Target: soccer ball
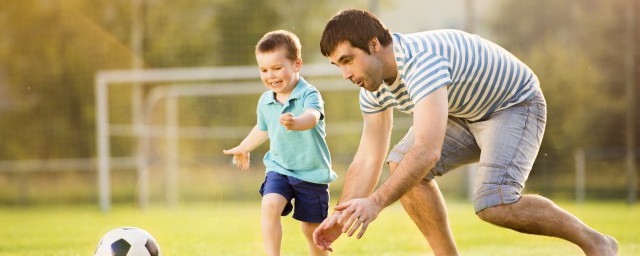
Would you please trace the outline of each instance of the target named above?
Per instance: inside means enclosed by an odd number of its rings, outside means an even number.
[[[157,256],[161,255],[159,247],[156,241],[149,233],[141,229],[133,227],[120,227],[122,228],[117,228],[110,231],[105,234],[98,245],[94,255],[97,256]]]

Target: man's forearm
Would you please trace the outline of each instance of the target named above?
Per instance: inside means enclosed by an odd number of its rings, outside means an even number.
[[[437,155],[419,147],[412,147],[406,154],[398,166],[395,172],[371,195],[371,199],[383,207],[385,207],[400,199],[405,194],[422,180],[426,175],[428,171],[432,169],[438,159]]]
[[[354,162],[349,167],[349,169],[346,175],[343,191],[339,199],[338,203],[350,200],[350,199],[366,197],[370,195],[378,181],[382,170],[382,163],[360,163]]]

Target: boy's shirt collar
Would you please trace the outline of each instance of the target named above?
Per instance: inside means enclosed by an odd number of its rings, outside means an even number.
[[[287,101],[289,102],[294,99],[299,99],[302,95],[304,91],[304,88],[307,83],[304,79],[303,77],[299,77],[299,81],[298,82],[292,91]],[[275,98],[276,94],[272,91],[266,101],[265,104],[270,104],[275,103],[277,102]],[[289,104],[284,104],[287,105]]]

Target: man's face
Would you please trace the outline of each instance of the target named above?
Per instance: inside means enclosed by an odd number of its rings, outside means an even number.
[[[286,51],[282,49],[277,49],[271,52],[257,53],[256,56],[260,72],[261,79],[267,88],[278,94],[289,95],[297,83],[296,79],[297,75],[301,68],[301,61],[292,61],[286,57]]]
[[[376,91],[383,82],[382,65],[374,49],[370,49],[371,54],[368,54],[360,48],[353,47],[349,42],[345,41],[338,44],[334,51],[329,56],[331,63],[339,67],[342,73],[344,79],[350,80],[353,83],[369,91]]]

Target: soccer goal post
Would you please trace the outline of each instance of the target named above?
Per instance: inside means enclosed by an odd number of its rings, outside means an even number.
[[[138,183],[138,202],[141,207],[146,207],[148,200],[148,138],[162,136],[167,137],[168,156],[175,156],[177,148],[176,138],[181,137],[212,138],[223,136],[245,136],[238,134],[238,129],[229,128],[225,129],[217,129],[209,127],[180,127],[177,123],[177,99],[181,97],[191,97],[211,95],[258,94],[264,91],[264,87],[254,85],[260,83],[258,69],[253,66],[243,66],[239,67],[147,69],[143,70],[115,70],[98,72],[95,80],[96,114],[98,191],[100,207],[103,211],[109,211],[111,207],[111,151],[110,136],[117,136],[137,137],[138,149],[136,156]],[[115,84],[130,84],[135,87],[150,83],[154,83],[153,88],[144,96],[133,94],[131,111],[140,112],[132,114],[133,118],[142,120],[133,120],[133,125],[112,124],[109,119],[109,87]],[[339,77],[339,72],[329,65],[319,64],[311,64],[304,67],[301,73],[305,78],[320,77],[334,79],[342,82],[322,84],[317,86],[320,91],[333,91],[356,90],[357,87],[349,85]],[[162,99],[166,100],[166,108],[167,123],[165,127],[160,127],[149,125],[145,122],[146,116],[157,103]],[[170,205],[176,203],[176,189],[169,180],[167,184],[167,201]],[[174,158],[169,157],[167,172],[168,180],[175,179],[177,165]],[[350,130],[348,124],[343,124],[345,129]],[[135,107],[137,103],[143,107]]]

